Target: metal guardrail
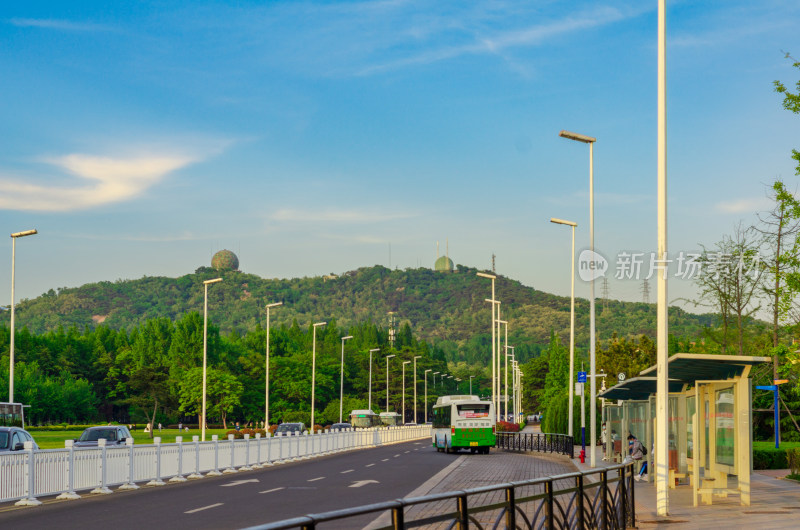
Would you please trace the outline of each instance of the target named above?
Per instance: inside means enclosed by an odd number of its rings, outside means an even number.
[[[263,530],[314,529],[326,523],[371,515],[391,515],[381,527],[380,517],[369,527],[381,530],[414,528],[437,524],[445,528],[466,528],[589,529],[617,530],[635,526],[634,463],[629,463],[583,472],[579,472],[412,498],[401,499],[353,508],[308,515],[248,528],[247,530]]]
[[[7,452],[0,454],[0,502],[19,500],[16,504],[34,506],[42,503],[36,497],[51,495],[66,499],[80,498],[77,491],[90,490],[94,493],[112,494],[111,486],[118,486],[122,489],[136,489],[138,481],[154,486],[165,485],[164,479],[174,482],[203,478],[202,474],[215,475],[262,467],[344,451],[372,447],[430,437],[430,426],[423,426],[352,430],[291,436],[261,437],[238,439],[219,440],[215,434],[210,442],[200,442],[195,435],[192,441],[183,442],[182,437],[176,437],[176,443],[161,443],[160,438],[155,438],[155,444],[135,445],[132,438],[124,445],[75,448],[69,440],[65,449],[34,450],[28,441],[24,451]]]
[[[561,434],[535,433],[505,432],[499,432],[496,436],[497,440],[496,447],[509,451],[536,452],[546,452],[562,454],[574,459],[574,440],[572,436]]]

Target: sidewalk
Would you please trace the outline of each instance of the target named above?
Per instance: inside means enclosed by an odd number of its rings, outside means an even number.
[[[692,501],[692,490],[690,486],[681,486],[669,490],[669,516],[663,517],[657,515],[655,483],[642,481],[635,484],[637,528],[653,528],[667,523],[672,528],[693,528],[704,529],[718,526],[724,522],[726,529],[743,528],[795,529],[800,527],[800,483],[782,479],[788,474],[788,470],[762,470],[751,473],[751,506],[741,506],[738,496],[732,495],[727,498],[715,497],[712,505],[700,505],[694,507]],[[583,471],[591,469],[588,458],[584,465],[576,458],[573,462],[577,468]],[[606,467],[613,464],[602,461],[598,447],[597,465]]]

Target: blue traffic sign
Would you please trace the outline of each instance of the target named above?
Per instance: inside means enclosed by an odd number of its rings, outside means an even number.
[[[587,381],[587,372],[583,371],[579,371],[577,375],[578,375],[578,382],[581,383],[586,383]]]

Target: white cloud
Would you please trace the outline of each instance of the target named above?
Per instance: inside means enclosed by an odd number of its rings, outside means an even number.
[[[720,202],[715,205],[716,210],[723,213],[736,214],[751,214],[768,209],[770,208],[771,202],[769,198],[764,197],[760,198],[751,198]]]
[[[82,154],[71,154],[63,157],[47,160],[48,163],[72,174],[81,180],[66,186],[58,186],[30,183],[0,175],[0,209],[35,211],[68,211],[85,209],[128,200],[139,196],[170,173],[198,160],[194,157],[179,155],[146,155],[124,158],[105,157]]]
[[[93,31],[108,31],[112,29],[106,25],[84,22],[77,22],[60,19],[44,19],[22,18],[13,18],[8,21],[12,25],[19,27],[47,29],[70,31],[88,32]]]
[[[321,210],[279,209],[269,217],[276,221],[324,222],[363,223],[368,223],[410,218],[418,215],[410,212],[371,212],[359,210],[333,210],[335,209]]]

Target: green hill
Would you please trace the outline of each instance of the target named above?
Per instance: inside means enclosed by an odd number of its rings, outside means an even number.
[[[94,283],[75,288],[52,289],[38,298],[20,301],[16,314],[18,330],[26,327],[33,334],[74,326],[81,330],[103,324],[113,329],[131,329],[159,316],[175,320],[188,311],[203,311],[203,281],[221,275],[225,280],[209,287],[209,318],[224,333],[243,333],[265,323],[264,304],[282,300],[285,305],[270,313],[273,324],[305,323],[335,318],[340,325],[347,326],[370,320],[386,327],[389,311],[396,312],[397,328],[407,322],[417,337],[437,345],[450,361],[485,362],[485,353],[490,346],[490,308],[485,299],[491,297],[489,281],[476,276],[476,269],[459,265],[453,273],[422,269],[391,270],[381,266],[365,267],[337,276],[285,279],[267,279],[236,271],[221,272],[205,267],[178,278],[157,277]],[[518,358],[534,356],[548,343],[550,330],[555,330],[568,340],[569,322],[569,298],[557,296],[529,287],[509,278],[498,276],[496,290],[502,309],[501,317],[509,322],[509,343],[515,345]],[[655,336],[656,306],[650,304],[609,301],[607,310],[597,307],[598,340],[604,341],[615,333],[620,337],[644,335]],[[717,318],[711,314],[695,315],[673,306],[670,310],[670,333],[683,337],[700,337],[703,328],[714,325]],[[588,342],[589,304],[584,298],[576,301],[576,346],[585,350]],[[0,314],[0,322],[8,323],[8,311]]]

